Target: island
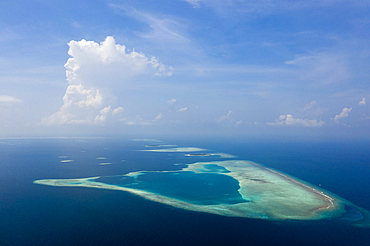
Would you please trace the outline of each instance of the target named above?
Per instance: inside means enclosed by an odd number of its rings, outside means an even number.
[[[174,148],[158,149],[143,150],[139,150],[142,151],[159,152],[192,152],[205,151],[206,149],[199,148],[195,147],[177,147],[179,148]]]
[[[218,156],[222,158],[234,158],[234,156],[228,154],[222,153],[192,153],[188,154],[185,154],[185,156],[190,157],[203,157],[214,156]]]

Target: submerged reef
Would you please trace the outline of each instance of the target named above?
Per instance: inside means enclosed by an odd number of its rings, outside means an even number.
[[[316,220],[334,218],[348,220],[356,226],[370,227],[369,212],[329,192],[293,177],[250,161],[236,160],[201,162],[190,164],[181,170],[163,171],[146,171],[134,172],[123,175],[84,178],[78,179],[47,179],[34,181],[35,184],[59,186],[85,187],[126,191],[146,199],[184,209],[201,212],[205,212],[224,216],[241,217],[274,220]]]

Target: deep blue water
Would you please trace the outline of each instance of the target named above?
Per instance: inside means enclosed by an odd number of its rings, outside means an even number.
[[[118,139],[14,139],[0,140],[0,245],[213,245],[370,245],[370,230],[353,227],[345,220],[302,221],[289,221],[279,222],[238,218],[232,218],[184,210],[149,201],[125,192],[72,187],[52,187],[33,184],[33,180],[51,178],[73,178],[120,175],[135,171],[177,170],[190,162],[220,160],[216,157],[184,157],[184,153],[156,153],[135,151],[144,148],[147,143]],[[234,155],[239,159],[250,160],[284,172],[321,187],[342,197],[370,211],[370,143],[290,142],[272,142],[217,140],[200,140],[196,141],[166,140],[165,144],[206,148],[216,152],[223,152]],[[67,156],[74,162],[62,163],[60,156]],[[113,164],[101,166],[101,162],[108,162]],[[107,159],[95,159],[103,156]]]

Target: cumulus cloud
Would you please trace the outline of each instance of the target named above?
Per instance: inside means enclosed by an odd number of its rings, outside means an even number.
[[[327,111],[327,108],[323,108],[319,107],[317,102],[314,100],[307,104],[306,105],[301,112],[302,116],[303,116],[306,118],[316,118],[320,116],[325,112]]]
[[[97,115],[95,118],[95,123],[101,123],[105,121],[107,117],[111,112],[112,111],[111,106],[107,106],[109,107],[106,107],[99,111],[100,113],[100,115]]]
[[[218,121],[219,122],[223,121],[224,120],[229,119],[231,115],[233,112],[231,111],[229,111],[227,115],[221,116]]]
[[[304,119],[299,118],[295,118],[290,114],[286,114],[288,115],[280,115],[280,117],[273,123],[266,123],[266,124],[271,126],[286,125],[294,126],[294,125],[298,126],[311,127],[317,127],[321,126],[325,124],[323,121]]]
[[[173,70],[175,70],[171,67],[168,67],[168,68],[157,60],[157,58],[153,57],[152,57],[150,61],[151,66],[156,69],[157,69],[157,72],[154,74],[158,76],[164,75],[167,76],[171,76],[173,74]]]
[[[123,118],[121,118],[120,121],[127,125],[150,125],[153,123],[140,117],[140,115],[136,115],[138,116]]]
[[[0,95],[0,104],[1,102],[12,103],[19,103],[23,101],[21,100],[16,98],[8,95]]]
[[[121,118],[120,121],[127,125],[151,125],[155,122],[159,120],[164,116],[162,115],[164,114],[160,113],[152,120],[148,120],[144,119],[139,115],[137,115],[133,117]]]
[[[175,103],[176,101],[176,99],[172,99],[168,101],[167,100],[167,104],[171,105]]]
[[[335,123],[339,123],[339,119],[348,117],[350,112],[351,112],[352,108],[343,108],[342,112],[338,115],[335,115],[334,120]]]
[[[122,111],[123,113],[124,108],[123,107],[119,107],[117,108],[112,111],[112,115],[116,115],[121,113]]]
[[[170,76],[173,70],[171,67],[167,67],[161,63],[154,57],[148,58],[144,54],[134,51],[128,51],[124,45],[116,44],[114,37],[108,36],[103,42],[99,43],[92,41],[81,40],[68,42],[69,48],[68,54],[71,56],[65,65],[67,80],[69,85],[63,98],[63,105],[60,110],[49,117],[42,119],[42,123],[47,124],[98,124],[104,122],[110,117],[118,114],[124,111],[122,107],[113,108],[110,104],[114,96],[108,93],[109,90],[115,92],[124,89],[125,84],[135,75],[147,73],[159,76]]]
[[[317,104],[317,103],[315,100],[307,104],[306,105],[304,109],[304,111],[310,110],[316,106]]]
[[[152,120],[143,119],[140,115],[132,116],[124,118],[121,118],[120,121],[127,125],[134,126],[145,126],[152,125],[156,122],[163,118],[163,114],[161,113],[160,113]]]
[[[157,114],[159,115],[152,121],[154,122],[162,118],[163,116],[163,114],[161,113]]]
[[[360,106],[365,105],[366,105],[366,99],[364,98],[363,97],[362,101],[359,102],[359,104]]]
[[[187,107],[183,107],[185,108],[181,108],[178,110],[176,111],[179,112],[186,111],[187,109]]]

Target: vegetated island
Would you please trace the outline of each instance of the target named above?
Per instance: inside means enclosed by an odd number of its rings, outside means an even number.
[[[370,216],[368,211],[322,189],[288,175],[249,161],[237,160],[228,160],[230,161],[200,162],[189,164],[181,170],[163,171],[146,171],[134,172],[119,176],[97,177],[74,179],[46,179],[33,181],[37,184],[55,186],[63,186],[84,187],[125,191],[142,197],[146,199],[184,209],[201,212],[205,212],[225,216],[275,220],[314,220],[340,218],[351,221],[356,226],[370,228]],[[176,180],[176,176],[182,180],[186,179],[187,194],[209,189],[213,182],[207,182],[207,178],[218,179],[215,175],[228,176],[227,182],[238,181],[235,189],[240,197],[230,202],[229,193],[219,194],[217,200],[203,200],[208,196],[201,195],[190,199],[183,193],[177,194],[178,188],[162,182],[153,183],[157,175],[157,179],[164,175],[170,175],[171,180]],[[189,181],[193,177],[195,181],[203,180],[196,189]],[[149,175],[151,179],[144,179]],[[152,189],[157,186],[157,190]]]
[[[224,153],[192,153],[190,154],[185,154],[185,156],[190,157],[201,157],[214,156],[218,156],[222,158],[234,158],[235,156]]]

